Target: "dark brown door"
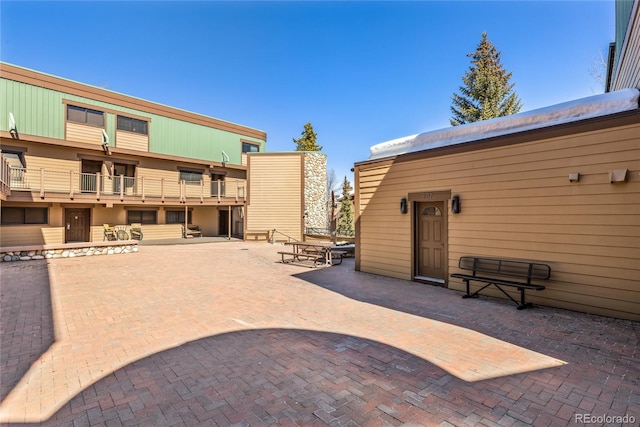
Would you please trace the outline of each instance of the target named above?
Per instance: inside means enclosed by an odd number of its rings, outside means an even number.
[[[416,278],[443,284],[445,283],[446,264],[447,260],[446,247],[446,212],[444,209],[444,202],[439,202],[418,203],[416,211],[417,239],[416,238],[417,254],[417,270]]]
[[[225,207],[225,210],[219,210],[219,235],[228,235],[229,233],[229,212],[228,212]]]
[[[65,242],[85,242],[89,241],[89,225],[90,209],[83,209],[67,208],[65,211]]]

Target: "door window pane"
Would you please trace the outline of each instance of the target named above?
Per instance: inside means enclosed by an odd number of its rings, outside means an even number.
[[[425,207],[422,213],[423,216],[441,216],[442,214],[439,208],[435,206],[427,206],[429,207]]]

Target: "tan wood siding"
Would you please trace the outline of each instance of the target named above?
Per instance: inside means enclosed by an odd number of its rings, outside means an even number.
[[[64,227],[54,227],[38,225],[18,225],[16,226],[2,226],[2,231],[0,234],[0,247],[27,246],[49,244],[55,244],[64,243]]]
[[[281,232],[298,240],[302,240],[302,225],[303,205],[302,190],[303,186],[302,153],[298,154],[282,153],[284,154],[263,154],[250,156],[249,165],[249,195],[246,218],[247,222],[246,229],[252,231],[264,231],[276,229]]]
[[[40,188],[41,176],[41,168],[48,172],[45,175],[44,186],[47,192],[69,192],[70,180],[73,180],[74,186],[77,192],[80,186],[80,179],[79,174],[81,170],[81,162],[78,160],[69,160],[57,158],[25,155],[25,162],[27,166],[27,172],[22,176],[23,188],[27,189],[34,188]],[[74,176],[72,179],[69,172],[74,172]]]
[[[80,142],[101,145],[102,141],[102,128],[93,126],[89,126],[75,123],[71,122],[66,122],[66,140],[76,142]]]
[[[150,196],[160,196],[162,193],[162,179],[164,179],[164,190],[165,194],[180,194],[179,171],[175,170],[158,169],[146,167],[136,167],[136,177],[144,177],[145,181],[145,193]]]
[[[147,152],[149,147],[149,139],[148,135],[144,135],[131,132],[116,131],[116,147],[121,148],[130,149],[134,150]]]
[[[171,239],[182,238],[182,228],[180,224],[142,224],[143,240]],[[99,242],[103,241],[103,225],[96,226],[91,226],[91,240],[94,242]],[[128,233],[129,231],[129,225],[125,226]]]
[[[449,273],[456,272],[458,259],[463,255],[478,255],[529,259],[550,263],[553,276],[545,291],[529,293],[531,302],[640,321],[640,124],[551,139],[410,161],[359,166],[360,266],[362,271],[408,279],[412,277],[412,212],[403,216],[399,209],[400,199],[414,192],[426,192],[446,189],[460,196],[463,211],[459,214],[449,213]],[[629,169],[627,183],[609,183],[609,172],[613,169]],[[580,182],[570,184],[568,175],[573,172],[580,172]],[[461,290],[464,285],[458,279],[449,281],[448,287]]]

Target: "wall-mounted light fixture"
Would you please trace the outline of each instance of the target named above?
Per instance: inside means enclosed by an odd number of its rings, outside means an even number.
[[[400,205],[400,210],[401,214],[405,214],[409,211],[408,210],[407,198],[401,198]]]
[[[108,135],[104,129],[102,129],[102,143],[101,143],[104,153],[108,155],[111,155],[109,147],[109,139]]]
[[[454,195],[452,198],[452,206],[451,204],[452,213],[457,214],[459,214],[461,211],[461,204],[459,195]]]
[[[10,111],[9,114],[9,132],[14,139],[18,139],[18,135],[16,122],[14,117],[12,113]]]
[[[580,174],[577,172],[573,172],[569,174],[569,181],[570,183],[574,183],[579,182],[580,178]]]
[[[226,163],[228,163],[230,160],[230,158],[225,151],[222,151],[222,166],[224,167]]]
[[[610,170],[609,173],[609,179],[610,183],[622,182],[626,181],[628,169],[619,169],[615,170]]]

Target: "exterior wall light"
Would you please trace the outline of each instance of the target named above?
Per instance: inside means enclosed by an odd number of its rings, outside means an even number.
[[[570,183],[574,183],[579,182],[580,178],[580,174],[578,172],[574,172],[569,174],[569,181]]]
[[[459,214],[461,211],[461,203],[459,195],[454,195],[452,198],[452,203],[451,205],[452,213],[457,214]]]
[[[400,205],[400,210],[401,214],[405,214],[409,211],[408,210],[407,198],[401,198]]]

